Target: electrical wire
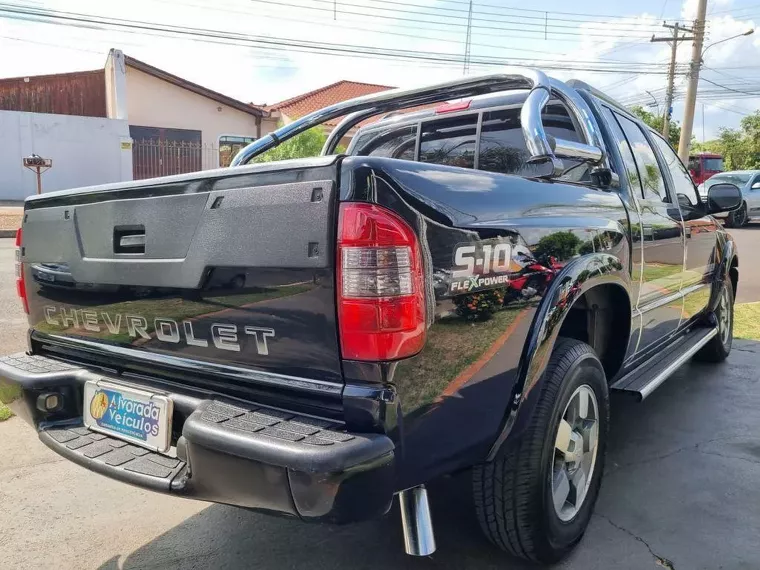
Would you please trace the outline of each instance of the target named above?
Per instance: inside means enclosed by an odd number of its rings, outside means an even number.
[[[619,39],[620,35],[588,33],[578,31],[574,32],[556,31],[546,32],[542,29],[536,30],[527,30],[523,28],[507,28],[502,26],[482,25],[471,24],[472,30],[479,29],[497,30],[501,32],[512,32],[538,34],[537,36],[544,36],[548,34],[581,37],[594,37]],[[460,22],[438,22],[424,21],[419,19],[393,15],[375,14],[342,9],[339,13],[398,21],[408,21],[418,23],[443,25],[465,29],[469,26],[464,18],[459,18]],[[325,8],[285,2],[279,2],[272,0],[249,0],[253,2],[290,8],[304,9],[324,12],[335,13],[333,8]],[[408,13],[430,17],[430,14],[421,14],[417,12],[401,10],[392,10],[393,14],[402,13]],[[313,2],[333,6],[333,0],[309,0]],[[513,22],[514,24],[523,26],[532,25],[523,22]],[[388,10],[380,8],[369,8],[376,10]],[[642,39],[647,36],[641,35]],[[577,29],[574,25],[570,27]]]
[[[90,27],[113,27],[119,29],[136,30],[178,35],[184,37],[222,39],[234,43],[244,41],[246,45],[287,47],[292,51],[326,54],[413,60],[456,63],[461,63],[461,56],[454,54],[391,49],[343,44],[333,44],[322,42],[301,41],[267,36],[256,36],[205,29],[129,20],[117,18],[94,17],[81,14],[48,10],[20,11],[12,5],[0,5],[0,13],[10,14],[8,17],[33,21],[46,21],[51,20],[56,23],[63,22],[67,25]],[[640,69],[605,67],[598,62],[591,62],[597,67],[586,67],[590,62],[568,62],[542,65],[545,69],[578,70],[602,73],[618,73],[622,71],[644,74],[663,74],[667,72],[654,69]],[[506,65],[510,60],[482,56],[477,58],[471,58],[473,63]],[[524,62],[538,62],[525,58],[510,58]],[[36,17],[45,20],[31,20]]]

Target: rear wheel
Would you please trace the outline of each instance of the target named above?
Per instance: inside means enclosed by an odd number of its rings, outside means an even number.
[[[551,563],[563,558],[581,539],[589,522],[598,495],[604,465],[609,411],[609,397],[604,371],[592,348],[586,344],[572,339],[559,339],[546,370],[541,394],[529,426],[519,440],[510,445],[492,461],[475,467],[473,475],[474,498],[481,527],[492,542],[510,553],[536,562]]]
[[[698,360],[708,362],[721,362],[726,359],[731,350],[732,344],[734,313],[734,300],[733,287],[730,279],[726,278],[722,284],[719,294],[718,304],[715,313],[718,329],[718,333],[694,356]]]

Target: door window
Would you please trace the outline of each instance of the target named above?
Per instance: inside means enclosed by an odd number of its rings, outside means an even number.
[[[653,138],[661,154],[665,161],[670,172],[673,183],[673,190],[680,204],[687,204],[694,207],[699,206],[699,201],[696,190],[691,178],[675,152],[665,140],[658,135],[652,134]]]
[[[646,199],[658,199],[664,202],[670,202],[660,168],[653,150],[640,127],[634,122],[618,113],[614,113],[632,149],[638,169],[638,175],[643,190],[642,197]]]
[[[602,110],[611,132],[617,145],[625,167],[625,174],[631,192],[639,196],[642,196],[642,189],[635,159],[623,132],[612,113],[607,107],[603,106]]]

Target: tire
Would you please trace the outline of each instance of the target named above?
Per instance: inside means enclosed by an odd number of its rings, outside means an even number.
[[[718,333],[693,357],[697,360],[705,362],[721,362],[725,360],[730,353],[732,344],[734,317],[734,299],[733,286],[731,281],[727,276],[721,286],[719,297],[718,306],[715,312],[716,319],[718,323]]]
[[[743,203],[741,207],[734,211],[729,213],[726,222],[726,226],[732,228],[739,228],[745,226],[748,222],[747,208],[746,203]]]
[[[585,343],[572,339],[560,338],[556,344],[544,376],[543,387],[529,424],[519,439],[512,444],[508,441],[503,451],[492,461],[476,466],[473,470],[473,491],[477,515],[484,533],[497,546],[514,555],[534,562],[553,563],[567,555],[581,539],[589,523],[600,487],[604,465],[609,417],[609,393],[604,370],[592,348]],[[587,489],[575,511],[566,512],[567,502],[557,511],[552,488],[557,475],[560,452],[555,450],[561,419],[569,414],[578,391],[592,392],[596,403],[596,425],[598,437],[595,456],[591,461]],[[589,397],[587,401],[587,419],[593,403]]]

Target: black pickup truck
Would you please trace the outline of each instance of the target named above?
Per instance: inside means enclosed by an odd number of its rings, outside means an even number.
[[[561,82],[534,70],[511,69],[423,88],[385,92],[334,105],[300,119],[244,148],[227,169],[30,196],[18,236],[18,291],[29,319],[28,351],[0,359],[0,377],[23,388],[15,407],[52,450],[87,469],[146,489],[318,521],[346,523],[385,515],[398,494],[407,553],[426,556],[436,549],[425,483],[444,475],[470,469],[477,515],[488,538],[509,552],[541,563],[559,560],[582,538],[599,492],[607,442],[610,390],[643,399],[690,357],[722,362],[731,350],[733,301],[739,277],[735,243],[710,214],[737,209],[742,199],[735,185],[713,185],[703,201],[669,143],[609,98],[582,82]],[[258,155],[305,130],[341,116],[320,157],[248,165]],[[338,142],[360,124],[346,155],[333,155]]]

